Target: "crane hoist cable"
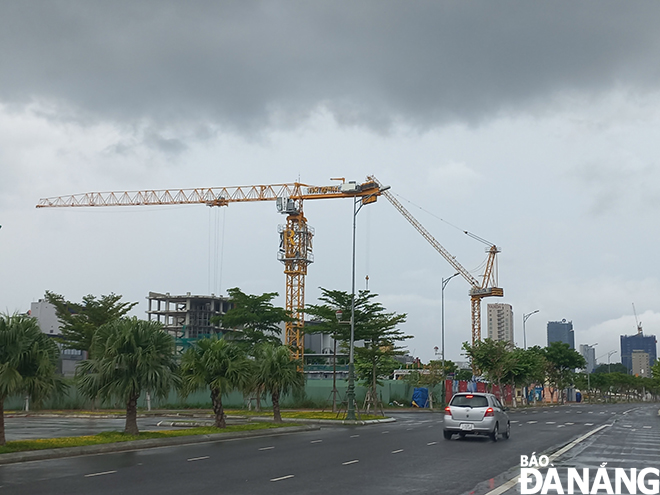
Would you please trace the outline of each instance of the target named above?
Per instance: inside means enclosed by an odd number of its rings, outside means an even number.
[[[471,286],[469,294],[471,299],[471,317],[472,345],[481,340],[481,299],[485,297],[502,297],[504,293],[503,289],[497,286],[498,275],[497,271],[496,256],[501,250],[494,244],[490,244],[486,240],[466,231],[464,233],[488,245],[488,256],[483,274],[480,281],[475,277],[448,251],[433,237],[430,233],[394,196],[390,191],[383,191],[383,195],[406,219],[445,259]],[[381,184],[375,176],[368,176],[367,178],[379,185]]]

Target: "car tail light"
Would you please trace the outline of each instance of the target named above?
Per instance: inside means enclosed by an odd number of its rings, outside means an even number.
[[[484,417],[493,416],[494,416],[494,409],[492,407],[488,407],[485,413]]]
[[[444,411],[446,415],[450,415],[451,417],[451,408],[448,406],[446,406]]]

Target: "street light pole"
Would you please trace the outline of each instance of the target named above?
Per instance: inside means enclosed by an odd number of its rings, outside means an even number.
[[[617,350],[612,350],[607,353],[608,363],[608,374],[612,373],[611,372],[611,366],[610,359],[612,355],[618,352]],[[605,356],[605,353],[598,358],[596,358],[596,361],[601,357]],[[611,387],[610,386],[610,391],[608,395],[610,395],[611,395],[611,391]],[[611,398],[611,396],[610,396],[610,400]]]
[[[608,353],[608,374],[612,373],[611,372],[611,366],[610,359],[612,355],[618,352],[617,350],[613,350],[609,352]]]
[[[350,336],[349,355],[348,385],[347,390],[347,413],[346,420],[355,421],[356,419],[355,403],[356,405],[355,386],[354,353],[355,329],[355,286],[356,282],[355,278],[356,266],[356,219],[359,212],[369,198],[379,195],[391,186],[380,187],[378,192],[363,197],[353,196],[353,214],[352,237],[352,279],[351,302]],[[362,203],[357,207],[358,202]]]
[[[590,404],[592,402],[591,398],[590,377],[589,364],[587,361],[587,368],[586,368],[588,384],[588,392],[589,400]],[[597,343],[593,343],[595,344],[586,344],[586,345],[589,350],[599,344]],[[595,367],[595,363],[594,361],[594,365]]]
[[[445,329],[444,306],[444,291],[446,286],[451,279],[459,275],[459,273],[454,274],[446,279],[443,278],[441,282],[441,341],[442,363],[442,374],[443,378],[442,391],[442,405],[444,408],[446,396],[445,355]]]
[[[524,345],[524,349],[527,349],[526,340],[526,323],[527,319],[533,315],[539,312],[539,310],[534,311],[527,314],[523,314],[523,333]]]

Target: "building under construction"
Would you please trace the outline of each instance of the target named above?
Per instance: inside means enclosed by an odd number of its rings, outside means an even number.
[[[185,295],[175,295],[150,292],[148,298],[148,319],[162,323],[164,327],[176,340],[176,350],[180,352],[189,346],[191,341],[216,334],[220,336],[231,331],[210,322],[212,317],[224,314],[230,309],[232,304],[228,298],[213,295],[209,296],[193,295],[189,292]]]

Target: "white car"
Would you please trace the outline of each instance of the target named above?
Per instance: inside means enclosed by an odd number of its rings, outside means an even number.
[[[510,436],[510,422],[505,408],[494,394],[487,393],[457,393],[452,398],[449,404],[445,409],[444,426],[443,431],[445,439],[450,440],[456,432],[462,437],[468,434],[488,435],[493,441],[497,441],[500,435],[507,440]]]

